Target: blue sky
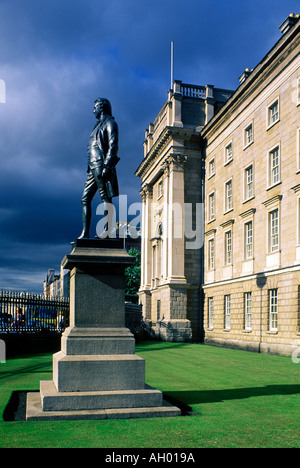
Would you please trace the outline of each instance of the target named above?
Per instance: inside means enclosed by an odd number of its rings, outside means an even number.
[[[0,105],[0,288],[40,292],[48,268],[59,269],[63,256],[70,251],[70,242],[81,233],[81,195],[85,179],[87,141],[95,120],[92,113],[94,99],[100,96],[109,98],[120,130],[120,161],[118,168],[120,191],[128,196],[128,203],[139,202],[140,180],[133,174],[143,158],[144,130],[155,118],[165,101],[170,84],[170,42],[174,40],[174,78],[193,84],[211,84],[222,88],[235,89],[239,86],[238,78],[245,68],[254,68],[280,37],[279,26],[291,12],[300,13],[299,0],[206,1],[202,0],[154,0],[147,2],[134,0],[0,0],[0,79],[6,84],[6,102]],[[98,204],[101,200],[96,198],[94,208]],[[94,224],[98,220],[94,213]]]

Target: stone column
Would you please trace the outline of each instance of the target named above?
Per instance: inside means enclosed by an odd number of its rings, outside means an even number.
[[[168,219],[168,282],[182,283],[186,283],[184,271],[184,251],[185,247],[184,228],[185,224],[184,219],[184,166],[186,159],[182,154],[173,154],[168,157],[169,170]]]
[[[167,224],[164,228],[167,234],[165,254],[167,259],[166,270],[167,276],[164,282],[165,297],[168,297],[167,304],[167,308],[164,304],[164,320],[161,320],[157,327],[156,331],[162,339],[169,341],[189,341],[192,335],[191,322],[187,318],[187,291],[189,286],[185,276],[185,221],[184,204],[185,200],[184,189],[184,166],[187,158],[181,153],[174,153],[167,158],[163,165],[166,176],[166,187],[168,187],[168,193],[166,194],[168,210],[164,213]]]

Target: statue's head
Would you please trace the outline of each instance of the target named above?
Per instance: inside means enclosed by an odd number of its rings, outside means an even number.
[[[101,114],[108,115],[112,116],[112,111],[111,104],[109,100],[105,98],[99,98],[95,100],[94,115],[95,113],[96,118],[99,118]]]

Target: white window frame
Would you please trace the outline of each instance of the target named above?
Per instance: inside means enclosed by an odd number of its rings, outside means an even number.
[[[278,96],[267,108],[267,130],[271,128],[280,121],[280,101]],[[273,120],[273,116],[272,111],[276,104],[277,104],[277,116],[276,120]]]
[[[209,297],[208,300],[208,327],[209,329],[213,329],[213,321],[214,303],[214,299],[213,297]]]
[[[254,143],[254,123],[252,120],[244,129],[244,149],[248,148],[248,147]],[[251,139],[249,139],[249,131],[251,127]]]
[[[225,330],[230,330],[231,320],[231,295],[225,295],[224,298],[224,326]]]
[[[212,238],[208,239],[208,270],[212,271],[213,270],[215,269],[215,240],[213,236]]]
[[[252,219],[244,223],[244,247],[245,245],[244,254],[244,259],[247,260],[253,259],[253,221]],[[251,224],[251,235],[249,228]]]
[[[247,332],[248,331],[252,330],[252,292],[245,292],[244,295],[244,328]]]
[[[232,245],[232,229],[228,230],[224,233],[224,240],[225,252],[224,260],[225,266],[226,266],[232,265],[232,252],[233,254]]]
[[[277,145],[276,145],[268,151],[267,162],[268,166],[267,171],[268,169],[268,188],[270,188],[280,183],[281,183],[281,146],[279,142]],[[278,164],[273,166],[273,156],[276,151],[278,151]],[[276,167],[277,169],[278,179],[275,180],[275,178],[273,172],[273,170],[274,172]]]
[[[233,159],[233,144],[231,140],[225,147],[224,152],[224,165],[226,165],[230,163]]]
[[[224,204],[225,202],[224,211],[225,213],[231,211],[233,208],[233,183],[232,178],[225,182],[224,187]],[[229,183],[231,187],[230,193],[229,190]]]
[[[279,289],[275,288],[273,289],[269,289],[269,318],[269,331],[278,331],[278,290]]]
[[[300,127],[297,128],[296,141],[296,146],[297,168],[297,172],[300,172]]]
[[[215,175],[215,159],[214,157],[209,161],[208,166],[208,174],[209,172],[208,179],[209,179]]]
[[[297,198],[297,213],[296,217],[297,223],[297,232],[296,245],[299,246],[300,244],[300,194]]]
[[[297,106],[299,106],[300,104],[300,77],[298,77],[297,80],[296,88],[297,98],[296,97],[297,101],[295,102],[297,102]]]
[[[279,206],[268,212],[268,249],[270,254],[277,252],[280,250],[280,215]],[[275,217],[275,213],[277,213],[276,219]],[[277,224],[275,224],[276,220],[277,217]]]
[[[215,218],[215,190],[208,195],[208,220],[209,222],[214,220]]]
[[[246,201],[252,199],[254,196],[254,167],[253,163],[251,164],[245,168],[244,173],[244,200]],[[250,183],[249,184],[249,179],[248,172],[251,168],[252,172],[252,179]],[[251,184],[251,188],[252,192],[250,193],[249,187]]]

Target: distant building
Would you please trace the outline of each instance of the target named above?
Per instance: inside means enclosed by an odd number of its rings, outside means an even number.
[[[44,297],[51,297],[56,296],[59,294],[60,286],[60,275],[56,275],[54,269],[49,269],[43,284]]]

